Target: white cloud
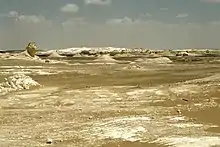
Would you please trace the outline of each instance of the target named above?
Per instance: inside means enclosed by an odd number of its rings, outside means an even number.
[[[90,5],[88,4],[101,5],[107,5],[111,4],[111,0],[85,0],[85,4]]]
[[[133,24],[134,22],[132,19],[126,16],[127,17],[122,18],[118,18],[110,19],[105,22],[108,24]]]
[[[181,13],[177,15],[176,18],[183,18],[188,17],[188,14],[186,13]]]
[[[63,22],[62,25],[64,27],[78,25],[83,25],[87,24],[86,20],[84,18],[78,17],[79,18],[74,18],[68,19],[68,20]]]
[[[0,14],[1,17],[7,17],[14,18],[19,16],[18,12],[16,11],[11,11],[7,13]]]
[[[195,30],[201,27],[200,26],[200,25],[193,23],[184,23],[180,24],[176,23],[167,23],[157,20],[150,19],[146,19],[142,17],[138,17],[137,19],[132,19],[128,17],[122,17],[124,18],[120,18],[110,19],[106,21],[106,24],[111,25],[123,25],[125,27],[143,27],[147,27],[145,26],[152,27],[161,27],[169,29],[180,28],[183,26],[186,28],[194,28]]]
[[[120,18],[116,18],[107,20],[106,23],[107,24],[112,24],[110,25],[114,24],[113,25],[117,24],[130,25],[147,25],[152,24],[156,25],[160,24],[158,25],[164,24],[163,22],[155,20],[149,20],[149,19],[147,20],[142,17],[138,17],[137,19],[132,19],[126,16],[127,17]]]
[[[2,16],[10,18],[12,18],[16,21],[19,21],[29,23],[34,23],[36,24],[41,22],[46,21],[45,17],[41,15],[29,15],[19,14],[19,12],[15,11],[10,11],[9,13],[1,15]]]
[[[145,16],[149,17],[153,17],[152,16],[150,13],[146,13]]]
[[[17,11],[10,11],[8,15],[10,17],[18,17],[19,15]]]
[[[68,13],[75,13],[79,11],[79,7],[75,4],[67,4],[64,6],[60,8],[62,9],[59,9],[63,12]]]
[[[30,22],[35,23],[39,23],[43,21],[45,21],[45,20],[44,16],[29,15],[20,15],[20,17],[19,15],[17,19],[21,21]]]

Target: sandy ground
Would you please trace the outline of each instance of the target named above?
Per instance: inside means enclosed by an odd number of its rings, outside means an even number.
[[[219,97],[220,93],[220,68],[218,63],[200,62],[174,62],[166,64],[146,64],[127,58],[122,60],[133,61],[128,63],[103,64],[95,62],[91,59],[61,59],[67,61],[71,64],[49,64],[15,60],[4,60],[0,61],[0,83],[6,77],[15,73],[23,73],[31,77],[43,86],[43,87],[9,93],[0,97],[0,147],[27,147],[51,146],[58,147],[96,147],[100,146],[107,147],[161,147],[165,146],[180,147],[205,147],[220,146],[220,119],[217,117],[220,111],[219,106],[220,101]]]

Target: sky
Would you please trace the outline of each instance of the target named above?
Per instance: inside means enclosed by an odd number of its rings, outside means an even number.
[[[125,47],[162,48],[220,48],[220,0],[0,0],[0,49],[17,49],[24,48],[29,41],[35,41],[41,49],[65,48],[71,47],[104,47],[108,46],[117,47]]]

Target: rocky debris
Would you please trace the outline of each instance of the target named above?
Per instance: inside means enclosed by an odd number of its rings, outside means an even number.
[[[52,144],[53,142],[53,140],[49,138],[48,138],[46,142],[46,144]]]
[[[176,53],[176,56],[184,57],[189,56],[193,56],[194,57],[203,55],[200,53],[191,53],[187,51],[184,52],[180,52]]]
[[[181,53],[177,53],[176,56],[188,56],[188,53],[186,52],[179,52]]]
[[[182,99],[183,101],[188,102],[190,100],[183,98]]]
[[[155,64],[153,63],[159,64],[163,64],[172,63],[172,60],[168,59],[170,58],[164,57],[160,57],[151,59],[147,58],[140,58],[134,61],[143,63],[148,64]]]
[[[46,59],[45,62],[46,63],[50,63],[50,60]]]
[[[42,86],[37,82],[35,81],[30,77],[23,74],[16,74],[14,75],[13,75],[7,78],[5,78],[5,82],[0,83],[0,95],[2,95],[6,94],[11,91],[15,91],[19,90],[30,89],[31,87]]]

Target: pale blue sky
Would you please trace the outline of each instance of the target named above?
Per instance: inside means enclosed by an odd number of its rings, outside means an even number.
[[[22,48],[29,40],[36,41],[40,48],[48,48],[82,46],[105,46],[128,47],[166,48],[192,48],[196,47],[205,48],[220,48],[220,0],[0,0],[0,49]]]

